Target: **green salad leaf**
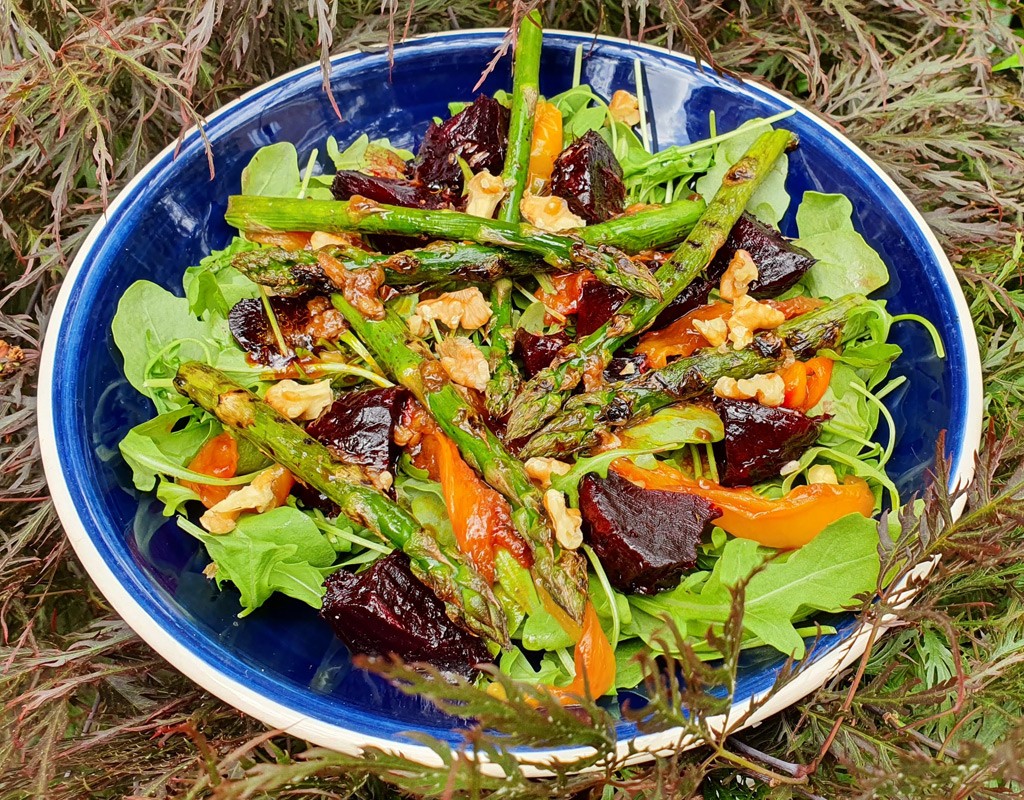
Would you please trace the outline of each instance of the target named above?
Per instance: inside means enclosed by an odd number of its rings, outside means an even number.
[[[811,296],[833,299],[849,293],[867,294],[885,285],[889,279],[888,269],[879,255],[855,229],[852,220],[853,204],[843,195],[807,191],[795,214],[799,236],[795,243],[810,252],[818,261],[801,280]]]
[[[131,429],[119,445],[122,456],[132,469],[134,486],[142,491],[152,491],[159,475],[187,476],[185,466],[208,439],[220,432],[222,426],[213,417],[205,415],[193,406],[186,406],[160,415]]]
[[[736,131],[742,131],[715,145],[713,162],[704,175],[696,181],[697,192],[709,202],[721,186],[724,177],[729,168],[738,161],[760,135],[771,129],[770,125],[762,120],[749,120]],[[749,201],[746,210],[763,222],[777,226],[790,205],[790,198],[785,188],[785,183],[788,170],[788,158],[784,153],[777,161]]]
[[[191,312],[188,301],[147,280],[140,280],[130,285],[120,299],[112,324],[113,338],[124,359],[124,372],[128,381],[137,391],[153,400],[160,412],[181,406],[186,401],[174,392],[155,390],[145,384],[148,379],[154,377],[152,367],[157,360],[175,357],[180,360],[209,360],[209,351],[202,343],[213,335],[210,323],[198,320]],[[167,373],[158,377],[172,377]]]
[[[259,297],[259,287],[230,264],[236,253],[259,249],[261,245],[235,236],[228,247],[212,253],[200,261],[199,265],[186,269],[183,278],[183,286],[191,313],[197,317],[204,318],[214,315],[225,318],[232,307],[240,300]]]
[[[745,631],[762,642],[798,659],[805,655],[805,645],[793,622],[804,618],[810,611],[837,612],[851,605],[851,598],[874,591],[880,568],[877,522],[854,513],[831,524],[809,543],[791,553],[782,556],[749,540],[735,539],[728,541],[710,576],[698,588],[685,581],[678,588],[653,597],[630,596],[633,609],[654,618],[671,617],[681,629],[701,637],[700,627],[720,625],[726,621],[733,605],[730,589],[754,573],[746,587],[743,627]],[[640,634],[646,638],[652,636],[649,629]]]
[[[202,542],[215,565],[214,577],[219,585],[228,580],[239,590],[242,610],[239,616],[244,617],[260,606],[276,591],[299,600],[319,610],[322,603],[324,574],[329,571],[335,559],[335,550],[308,516],[294,508],[284,506],[259,514],[251,514],[240,517],[234,530],[226,534],[212,535],[182,517],[178,519],[179,526]]]
[[[295,146],[289,142],[279,142],[259,148],[241,174],[241,194],[283,197],[297,197],[302,183],[298,162],[298,156]]]

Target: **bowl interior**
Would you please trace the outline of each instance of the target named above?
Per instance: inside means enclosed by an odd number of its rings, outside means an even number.
[[[349,665],[347,653],[309,607],[287,599],[274,600],[245,620],[237,619],[237,596],[231,588],[220,592],[201,574],[207,560],[202,547],[162,516],[157,501],[135,491],[116,446],[128,428],[152,416],[152,407],[125,382],[109,328],[119,297],[133,280],[146,277],[180,294],[183,269],[227,242],[233,233],[223,222],[226,198],[239,190],[240,172],[257,147],[285,139],[297,144],[302,158],[332,134],[344,145],[363,132],[414,149],[432,116],[446,116],[448,101],[473,99],[473,86],[502,36],[493,32],[469,32],[417,41],[397,49],[392,71],[384,53],[356,54],[336,59],[331,83],[345,118],[339,122],[320,86],[320,70],[311,66],[254,92],[213,117],[207,129],[217,171],[211,178],[201,138],[190,134],[177,154],[163,152],[115,204],[71,277],[66,312],[58,327],[51,390],[56,452],[78,520],[64,522],[79,528],[153,623],[187,646],[198,662],[305,716],[361,734],[406,742],[401,732],[417,731],[458,742],[451,719]],[[854,202],[856,226],[889,264],[893,281],[881,292],[895,313],[924,314],[944,331],[947,360],[936,359],[926,332],[916,325],[898,325],[894,338],[905,350],[893,373],[909,378],[888,400],[899,431],[890,472],[904,494],[922,489],[940,431],[947,430],[947,452],[960,459],[968,425],[969,363],[951,289],[938,256],[907,205],[857,153],[807,115],[798,114],[782,123],[800,136],[801,146],[790,157],[788,190],[796,202],[806,190],[842,192]],[[681,56],[589,37],[550,33],[545,38],[541,89],[548,96],[569,87],[575,45],[584,43],[583,79],[606,97],[617,88],[633,89],[633,58],[642,57],[655,143],[661,147],[707,137],[710,111],[715,111],[719,132],[786,109],[786,102],[762,90],[702,71]],[[771,686],[784,661],[778,654],[763,649],[745,655],[735,698],[740,702]],[[811,658],[823,658],[853,633],[853,618],[842,614],[833,620],[838,632],[821,640]],[[507,59],[487,79],[480,90],[487,93],[510,86]],[[620,722],[621,738],[636,734],[633,725]],[[792,208],[782,228],[795,235]]]

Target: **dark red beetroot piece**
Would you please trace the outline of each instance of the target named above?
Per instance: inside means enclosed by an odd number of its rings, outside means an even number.
[[[347,200],[354,196],[361,196],[378,203],[409,207],[429,209],[447,208],[452,201],[451,193],[446,190],[435,191],[420,183],[407,180],[372,176],[353,170],[340,170],[332,181],[331,192],[337,200]]]
[[[631,379],[650,370],[650,365],[646,356],[641,354],[631,354],[633,355],[615,357],[610,360],[603,374],[606,381],[612,382]]]
[[[289,347],[315,351],[319,340],[333,341],[348,328],[340,312],[334,309],[327,297],[316,294],[307,293],[293,297],[270,297],[270,304],[285,342]],[[229,330],[239,344],[255,362],[280,369],[293,359],[293,353],[281,354],[260,299],[243,299],[233,306],[228,315]]]
[[[420,182],[433,189],[448,189],[460,194],[464,183],[463,173],[457,159],[462,158],[474,173],[487,169],[496,176],[503,170],[508,141],[509,111],[494,99],[481,94],[475,101],[441,125],[432,122],[418,151],[415,167],[416,175]]]
[[[699,307],[707,303],[711,291],[719,282],[725,269],[715,275],[712,271],[713,261],[708,270],[708,277],[696,279],[673,300],[659,315],[652,326],[653,331],[667,326]]]
[[[629,297],[629,293],[622,289],[604,284],[595,280],[589,280],[583,283],[577,312],[576,327],[577,340],[584,338],[598,329],[613,316]]]
[[[592,545],[612,585],[620,591],[648,594],[677,585],[681,573],[696,566],[697,548],[713,520],[721,515],[721,510],[705,499],[695,495],[642,488],[613,472],[609,472],[607,480],[588,473],[580,485],[580,504],[585,539]]]
[[[522,328],[516,329],[513,354],[522,360],[526,377],[531,378],[537,373],[549,366],[557,353],[570,342],[569,337],[562,331],[548,335],[535,335]]]
[[[758,267],[759,278],[750,284],[749,294],[758,298],[776,297],[795,285],[816,261],[808,252],[790,242],[778,231],[762,223],[745,212],[732,228],[724,246],[719,250],[708,269],[708,275],[717,274],[718,281],[738,249],[745,249]]]
[[[653,326],[655,330],[665,327],[706,302],[712,288],[718,285],[737,249],[746,249],[758,267],[760,277],[750,285],[750,295],[759,298],[775,297],[792,287],[816,261],[809,253],[791,243],[777,231],[761,223],[748,214],[743,214],[733,228],[726,242],[709,265],[704,278],[695,280],[660,314]]]
[[[358,575],[344,571],[335,572],[324,581],[326,591],[321,614],[351,653],[385,657],[396,655],[407,662],[426,662],[445,672],[454,673],[469,678],[474,677],[476,665],[492,661],[484,641],[458,627],[448,618],[441,600],[412,574],[407,556],[395,551]]]
[[[326,446],[339,461],[369,468],[378,473],[392,470],[399,454],[399,449],[392,441],[393,429],[399,420],[408,395],[406,389],[391,387],[344,393],[319,417],[308,425],[306,433]]]
[[[611,149],[598,132],[591,130],[564,150],[555,161],[549,185],[551,194],[565,199],[571,211],[591,223],[602,222],[623,211],[625,198],[622,168]]]
[[[809,417],[800,411],[779,407],[766,407],[754,401],[723,399],[715,404],[724,426],[724,440],[716,445],[720,482],[723,486],[747,486],[779,476],[780,469],[788,462],[799,459],[806,449],[815,443],[820,435],[822,418]]]

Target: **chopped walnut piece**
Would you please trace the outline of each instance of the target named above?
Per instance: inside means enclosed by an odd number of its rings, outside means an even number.
[[[384,306],[378,295],[378,291],[385,281],[385,273],[379,266],[375,265],[354,270],[347,270],[342,262],[324,250],[318,250],[317,261],[330,281],[337,286],[347,301],[368,319],[379,320],[383,319],[385,314]]]
[[[638,98],[626,90],[618,90],[613,93],[608,110],[613,119],[631,127],[639,124],[641,120]]]
[[[301,384],[287,378],[276,383],[268,389],[264,397],[266,403],[283,415],[292,420],[310,421],[317,418],[334,400],[330,379],[326,379],[310,384]]]
[[[781,376],[775,373],[756,375],[750,379],[736,379],[729,377],[719,378],[713,389],[715,396],[731,399],[755,399],[763,405],[771,407],[776,407],[782,404],[785,394],[785,383]]]
[[[318,250],[323,247],[335,245],[336,246],[352,246],[361,248],[364,247],[362,240],[358,235],[350,233],[331,233],[320,231],[315,231],[310,236],[309,247],[313,250]]]
[[[429,321],[434,320],[442,322],[450,329],[462,328],[466,330],[475,330],[483,326],[490,320],[492,313],[491,307],[477,287],[471,287],[453,292],[447,292],[434,299],[421,301],[407,323],[410,330],[414,335],[424,337],[430,330]]]
[[[199,520],[202,526],[211,533],[224,534],[234,530],[238,516],[244,511],[252,510],[261,513],[279,505],[273,489],[274,483],[288,471],[280,465],[275,465],[260,472],[251,483],[235,491],[206,511]]]
[[[582,516],[580,510],[569,508],[566,504],[566,496],[561,492],[554,489],[549,489],[544,493],[543,502],[554,528],[556,539],[563,548],[573,550],[579,547],[582,543]]]
[[[507,193],[505,184],[501,177],[492,175],[488,170],[483,170],[473,176],[467,185],[467,205],[465,211],[469,215],[486,218],[493,218],[496,208]]]
[[[565,199],[560,197],[552,196],[536,196],[527,192],[520,202],[520,209],[523,217],[532,225],[543,230],[551,232],[559,232],[586,226],[586,221],[571,212]]]
[[[318,294],[307,301],[306,306],[311,316],[306,331],[315,342],[320,339],[335,341],[348,329],[348,325],[343,315],[333,306],[328,298]]]
[[[785,314],[765,303],[761,303],[746,295],[741,295],[733,302],[733,310],[727,322],[729,329],[729,341],[733,343],[734,349],[739,350],[753,342],[753,333],[758,330],[776,328],[785,321]]]
[[[488,364],[482,352],[466,337],[452,337],[439,342],[436,348],[442,365],[450,377],[453,383],[480,391],[484,391],[490,376]]]
[[[737,249],[720,281],[720,293],[722,298],[731,302],[748,293],[750,283],[757,279],[759,274],[757,267],[749,253],[742,249]]]
[[[831,465],[814,465],[807,470],[807,482],[810,484],[825,484],[838,485],[839,482],[834,469]]]
[[[704,337],[712,347],[717,347],[725,343],[729,333],[727,324],[724,318],[719,317],[709,320],[703,320],[695,319],[692,323],[694,329]]]
[[[542,487],[546,489],[550,487],[552,474],[557,475],[564,475],[571,469],[570,465],[557,459],[546,457],[531,457],[525,462],[524,467],[528,476]]]

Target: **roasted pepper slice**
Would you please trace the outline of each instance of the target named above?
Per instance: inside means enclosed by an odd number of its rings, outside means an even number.
[[[227,432],[223,432],[205,442],[188,465],[188,469],[201,474],[223,479],[231,478],[236,475],[239,456],[236,440]],[[194,491],[206,508],[210,508],[226,498],[237,486],[217,486],[182,480],[181,485]]]

